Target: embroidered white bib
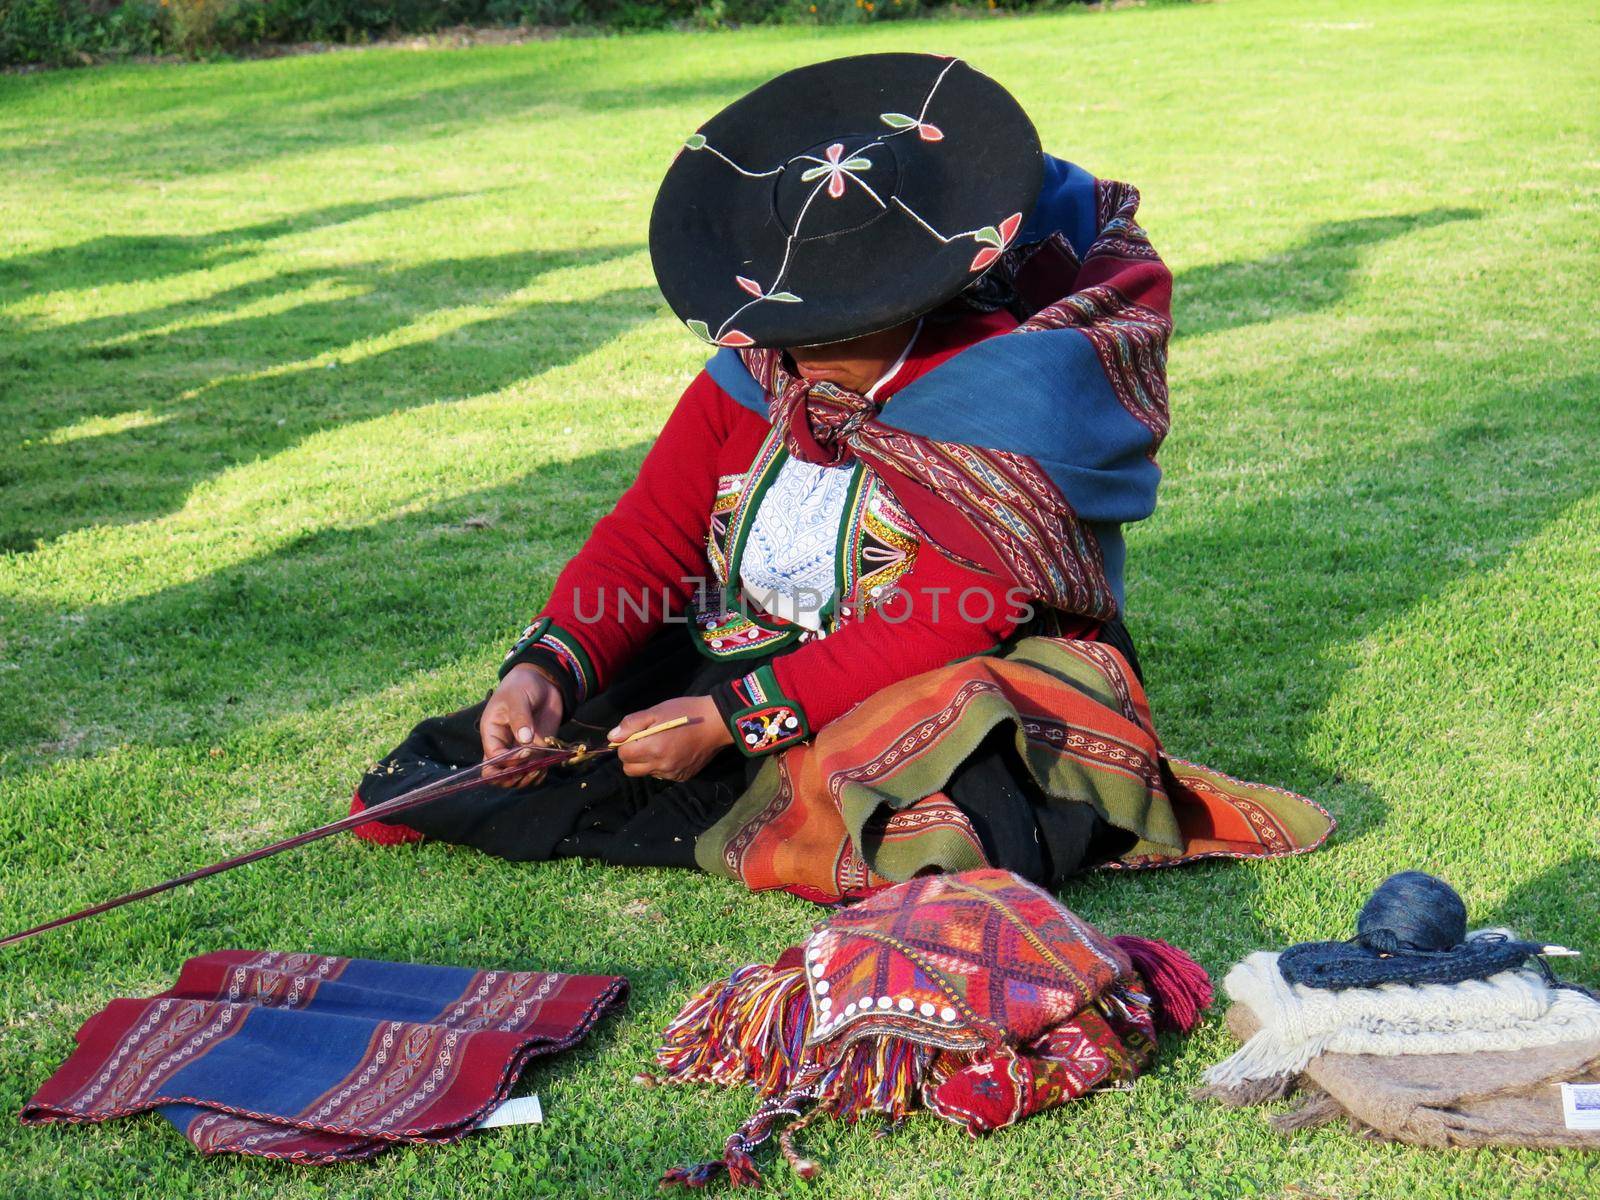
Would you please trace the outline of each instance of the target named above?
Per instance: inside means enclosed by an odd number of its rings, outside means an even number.
[[[784,461],[752,520],[740,564],[740,582],[751,601],[764,612],[812,630],[821,630],[821,613],[836,591],[837,543],[854,466],[824,466],[790,458]]]
[[[837,545],[854,466],[824,466],[789,457],[782,464],[753,516],[739,566],[740,581],[749,599],[765,613],[815,631],[822,629],[822,612],[836,591]],[[869,400],[902,369],[923,327],[920,320],[897,359],[865,394]]]

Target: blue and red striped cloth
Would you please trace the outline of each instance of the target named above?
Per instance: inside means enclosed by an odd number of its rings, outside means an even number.
[[[489,971],[293,953],[224,950],[189,959],[173,989],[148,999],[116,999],[77,1031],[77,1049],[22,1109],[23,1123],[94,1122],[156,1109],[204,1153],[235,1152],[314,1164],[367,1158],[397,1143],[447,1143],[467,1135],[505,1098],[528,1060],[572,1046],[625,998],[624,978],[527,971]]]

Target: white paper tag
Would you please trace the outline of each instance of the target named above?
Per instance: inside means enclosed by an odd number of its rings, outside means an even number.
[[[541,1102],[536,1093],[506,1100],[488,1114],[476,1128],[480,1130],[504,1126],[542,1123],[543,1116]]]
[[[1565,1126],[1571,1130],[1589,1130],[1600,1131],[1600,1083],[1560,1083]]]

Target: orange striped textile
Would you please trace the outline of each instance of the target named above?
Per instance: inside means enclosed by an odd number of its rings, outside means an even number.
[[[1308,798],[1167,756],[1155,731],[1144,691],[1125,659],[1105,643],[1036,636],[1022,640],[1001,656],[983,656],[951,664],[887,687],[822,730],[813,741],[775,756],[724,819],[701,836],[695,850],[700,867],[758,890],[781,889],[823,903],[867,895],[889,884],[932,872],[954,872],[991,866],[970,823],[943,791],[956,770],[997,727],[1010,726],[1018,753],[1047,804],[1092,804],[1103,819],[1135,837],[1130,848],[1105,869],[1140,869],[1214,858],[1265,858],[1309,852],[1324,843],[1336,824],[1328,812]]]

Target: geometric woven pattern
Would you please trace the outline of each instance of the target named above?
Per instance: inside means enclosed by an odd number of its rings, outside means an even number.
[[[304,1163],[329,1163],[369,1157],[400,1143],[446,1143],[464,1138],[509,1091],[528,1060],[572,1046],[623,999],[628,984],[622,978],[529,971],[490,971],[295,953],[222,950],[188,960],[174,988],[149,999],[116,999],[78,1031],[76,1051],[35,1094],[21,1113],[23,1123],[95,1122],[157,1109],[203,1153],[232,1152]]]
[[[816,1019],[807,1043],[848,1042],[864,1036],[899,1035],[923,1044],[962,1050],[1023,1045],[1099,1000],[1119,977],[1132,973],[1129,960],[1111,941],[1048,894],[1004,870],[979,870],[914,880],[839,913],[805,943],[806,973]]]
[[[670,1082],[753,1086],[760,1097],[755,1111],[725,1141],[721,1158],[669,1170],[662,1182],[701,1187],[723,1173],[736,1185],[755,1185],[761,1178],[752,1153],[775,1134],[789,1166],[808,1179],[819,1169],[795,1146],[795,1134],[823,1114],[853,1122],[874,1111],[896,1124],[921,1106],[974,1135],[993,1131],[1107,1085],[1134,1079],[1154,1054],[1156,1021],[1191,1030],[1211,993],[1203,971],[1179,949],[1133,937],[1107,938],[1046,893],[1010,872],[984,869],[908,880],[832,917],[803,944],[788,949],[772,964],[750,964],[700,990],[666,1029],[656,1060]]]
[[[1101,642],[1031,636],[999,656],[974,657],[889,685],[822,729],[813,742],[784,751],[717,824],[697,840],[696,859],[703,869],[738,880],[753,890],[781,888],[822,903],[865,894],[931,870],[956,871],[990,865],[972,829],[944,791],[980,736],[1005,725],[1017,731],[1020,757],[1050,807],[1092,803],[1109,823],[1139,839],[1107,868],[1141,869],[1200,859],[1273,857],[1307,852],[1322,844],[1335,824],[1325,810],[1306,798],[1169,757],[1157,737],[1142,687],[1123,656]]]

